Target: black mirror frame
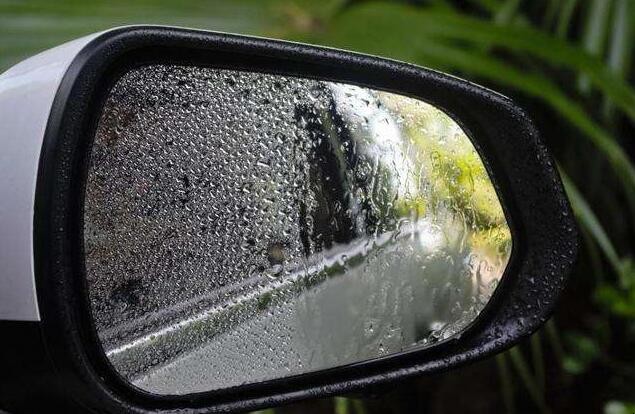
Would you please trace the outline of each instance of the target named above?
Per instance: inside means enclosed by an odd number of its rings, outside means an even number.
[[[41,317],[41,335],[62,393],[82,406],[100,410],[140,412],[183,409],[201,412],[256,409],[311,397],[339,394],[429,372],[444,370],[500,352],[535,331],[549,317],[577,254],[577,229],[554,164],[529,117],[510,100],[485,88],[441,73],[390,60],[330,49],[272,40],[174,28],[140,26],[111,30],[91,41],[72,62],[57,93],[47,127],[38,176],[34,223],[36,284]],[[110,85],[127,69],[142,64],[168,61],[331,80],[362,85],[419,98],[444,110],[462,126],[481,155],[501,200],[512,232],[514,246],[510,262],[492,300],[478,319],[461,335],[433,346],[333,369],[212,392],[173,397],[152,395],[131,385],[115,372],[102,350],[91,320],[84,275],[83,246],[83,196],[89,153],[99,111]]]

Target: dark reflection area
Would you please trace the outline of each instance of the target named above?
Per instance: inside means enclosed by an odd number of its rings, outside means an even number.
[[[315,230],[311,232],[307,219],[306,205],[300,200],[300,230],[305,248],[305,254],[308,258],[313,253],[311,246],[318,250],[331,248],[334,244],[348,243],[356,237],[356,230],[354,224],[354,220],[347,207],[350,203],[351,191],[345,172],[350,166],[350,153],[340,151],[341,146],[350,147],[351,141],[346,126],[337,116],[335,109],[335,103],[331,100],[328,110],[322,113],[318,113],[313,106],[297,105],[295,119],[299,126],[306,130],[309,135],[317,144],[308,155],[310,191],[314,194],[317,205],[311,210],[311,222]],[[304,238],[311,238],[310,242]],[[333,131],[336,127],[338,132]]]

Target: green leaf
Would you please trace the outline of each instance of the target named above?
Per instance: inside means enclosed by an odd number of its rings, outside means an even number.
[[[606,42],[607,28],[612,0],[591,0],[587,13],[582,39],[582,43],[585,51],[594,56],[602,56]],[[590,81],[587,75],[583,74],[579,79],[578,86],[582,92],[587,93],[590,91]]]
[[[563,364],[566,371],[572,374],[580,374],[586,371],[592,363],[600,357],[601,353],[600,347],[595,340],[587,336],[574,332],[566,333],[565,340],[570,351],[565,358]]]
[[[556,37],[563,39],[567,36],[567,32],[571,26],[570,22],[578,2],[578,0],[564,0],[558,20],[556,31]]]
[[[595,300],[615,315],[626,318],[635,319],[635,287],[625,290],[619,289],[611,285],[605,284],[596,289],[594,296]]]
[[[548,28],[552,27],[555,18],[557,14],[562,3],[560,0],[547,0],[547,4],[545,10],[542,23],[544,27],[548,29]]]
[[[469,1],[477,6],[478,6],[491,14],[494,14],[499,10],[500,6],[500,2],[497,0],[467,0]]]
[[[518,11],[522,0],[507,0],[499,10],[496,14],[495,19],[496,24],[502,25],[506,25],[510,23]]]
[[[334,410],[335,414],[348,414],[349,412],[349,400],[346,398],[340,397],[336,397],[333,399],[334,403]]]
[[[606,232],[600,223],[593,211],[574,184],[562,170],[560,172],[564,186],[570,201],[574,212],[579,221],[592,235],[595,240],[598,244],[616,273],[620,274],[622,270],[622,264],[617,252]]]
[[[518,347],[509,349],[508,354],[513,366],[514,366],[522,381],[530,396],[542,413],[548,412],[548,409],[545,403],[545,397],[535,379],[529,370],[528,365]]]
[[[601,285],[595,292],[594,297],[597,302],[602,305],[612,313],[619,316],[627,318],[635,319],[635,263],[629,258],[621,262],[621,282],[619,286],[615,286],[606,284]]]
[[[541,335],[540,331],[537,331],[530,337],[531,353],[533,370],[536,378],[536,383],[539,388],[540,392],[544,394],[545,390],[545,374],[544,359],[542,350]]]
[[[147,24],[161,24],[253,34],[260,34],[275,23],[277,0],[252,0],[237,2],[232,2],[221,0],[191,0],[184,3],[165,0],[140,0],[132,1],[124,0],[94,1],[60,0],[32,0],[28,1],[0,1],[0,72],[23,58],[71,39],[117,26],[142,23]]]
[[[403,5],[379,3],[365,3],[350,8],[330,22],[328,32],[313,37],[314,40],[325,41],[330,44],[359,50],[380,49],[388,52],[390,56],[408,56],[408,50],[418,45],[422,39],[427,39],[427,43],[437,42],[443,39],[481,46],[493,45],[507,48],[509,52],[518,54],[522,52],[531,54],[554,66],[566,68],[587,75],[592,83],[597,87],[634,121],[635,119],[635,90],[626,82],[607,68],[601,59],[590,55],[580,48],[548,34],[529,27],[509,26],[496,26],[486,21],[458,14],[423,10]],[[383,46],[388,42],[393,46],[388,50]]]
[[[568,177],[561,172],[563,182],[575,214],[579,221],[592,236],[609,261],[619,278],[619,287],[614,286],[604,283],[595,290],[594,297],[597,302],[612,313],[622,317],[635,318],[635,265],[630,258],[620,259],[616,250],[607,234],[588,204]]]
[[[509,414],[513,414],[517,411],[515,409],[513,380],[506,358],[506,353],[501,353],[495,356],[497,365],[502,397],[505,407],[505,412]]]
[[[634,27],[633,26],[635,15],[635,4],[630,0],[616,0],[613,16],[613,20],[608,63],[609,68],[621,77],[625,77],[632,60]]]
[[[613,12],[613,20],[611,37],[609,45],[608,66],[616,75],[622,78],[626,78],[628,71],[632,62],[632,57],[634,44],[633,43],[635,33],[633,23],[635,20],[635,3],[631,0],[615,0],[615,6]],[[611,116],[613,108],[611,100],[606,97],[604,105],[604,114],[607,118]]]
[[[635,413],[635,403],[631,402],[627,402],[619,401],[612,400],[607,402],[604,406],[604,411],[603,409],[604,414],[631,414]]]

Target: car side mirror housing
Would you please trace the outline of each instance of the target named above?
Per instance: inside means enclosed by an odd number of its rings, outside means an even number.
[[[548,319],[577,255],[577,230],[558,173],[530,118],[508,98],[462,79],[399,62],[344,51],[273,40],[159,26],[124,27],[79,39],[26,60],[0,75],[0,219],[0,321],[3,386],[0,401],[9,411],[56,406],[107,412],[229,411],[261,408],[303,398],[339,394],[451,368],[501,352],[536,330]]]

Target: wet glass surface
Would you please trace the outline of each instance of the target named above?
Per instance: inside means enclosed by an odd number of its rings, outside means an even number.
[[[491,297],[510,258],[512,239],[499,199],[477,152],[464,132],[448,115],[427,103],[404,96],[351,85],[283,76],[195,67],[153,65],[132,70],[116,83],[108,98],[97,129],[86,189],[84,225],[87,276],[93,319],[108,357],[118,372],[143,390],[161,394],[186,394],[275,379],[366,360],[417,347],[425,347],[460,333],[477,317]]]

